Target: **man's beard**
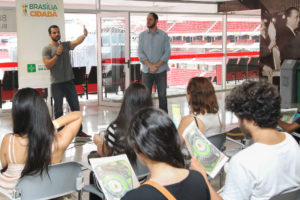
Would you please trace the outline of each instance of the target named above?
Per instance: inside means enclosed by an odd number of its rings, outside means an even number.
[[[61,38],[59,37],[53,38],[55,37],[51,37],[51,39],[55,42],[59,41]]]
[[[147,26],[149,30],[150,29],[151,29],[155,27],[155,23],[154,23],[151,25]]]

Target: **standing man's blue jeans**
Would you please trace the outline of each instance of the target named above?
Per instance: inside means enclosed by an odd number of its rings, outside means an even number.
[[[66,97],[66,99],[70,107],[71,111],[80,111],[80,108],[77,93],[74,82],[72,81],[66,81],[68,82],[57,83],[51,84],[51,88],[52,96],[54,100],[54,109],[55,119],[59,118],[60,117],[63,115],[63,98]],[[82,130],[82,124],[81,126],[78,133],[80,133]]]
[[[167,74],[165,70],[164,72],[152,74],[153,73],[142,73],[142,82],[149,90],[151,95],[152,92],[152,88],[154,80],[155,82],[158,93],[159,104],[159,108],[165,110],[168,114],[167,99],[166,91],[167,85]]]

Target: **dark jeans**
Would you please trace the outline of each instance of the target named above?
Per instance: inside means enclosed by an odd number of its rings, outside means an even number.
[[[142,73],[142,82],[149,90],[151,94],[152,92],[152,88],[154,80],[155,82],[158,93],[159,104],[159,108],[167,112],[168,114],[167,99],[166,91],[167,85],[167,75],[165,70],[164,72],[152,74],[153,73]]]
[[[80,111],[80,108],[77,94],[75,86],[73,81],[66,81],[68,82],[57,83],[51,84],[51,88],[52,96],[54,100],[54,108],[55,120],[63,115],[63,98],[66,97],[66,99],[71,109],[71,111]],[[82,124],[81,126],[78,133],[80,133],[82,130]]]

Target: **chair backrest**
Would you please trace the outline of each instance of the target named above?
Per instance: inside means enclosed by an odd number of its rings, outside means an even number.
[[[227,65],[226,66],[226,70],[228,73],[233,72],[237,71],[236,70],[235,68],[237,68],[237,64],[238,58],[230,58],[228,61]]]
[[[271,198],[270,200],[300,200],[300,187],[299,187],[297,188],[296,188],[286,191]]]
[[[112,80],[113,84],[120,84],[121,78],[123,73],[124,65],[112,65]]]
[[[16,191],[20,193],[22,200],[43,199],[50,199],[55,198],[81,190],[80,185],[83,180],[81,168],[80,164],[76,162],[68,162],[56,164],[49,166],[49,171],[48,169],[49,177],[45,170],[42,175],[38,174],[29,176],[25,176],[21,178],[16,187]]]
[[[85,66],[83,67],[75,67],[71,68],[73,69],[74,76],[75,78],[74,77],[74,82],[76,85],[80,84],[84,84],[85,82],[86,68]]]
[[[18,88],[18,71],[5,71],[3,76],[3,80],[2,85],[3,83],[3,89],[4,91],[13,90],[17,90]]]
[[[130,67],[130,73],[131,81],[133,81],[140,80],[141,78],[141,68],[140,70],[141,65],[139,64],[131,64]]]
[[[207,139],[221,151],[225,150],[224,149],[224,145],[226,140],[226,134],[222,133],[220,134],[219,134],[212,136],[208,137]]]
[[[240,58],[239,63],[238,61],[238,65],[243,65],[244,66],[248,64],[249,58]]]
[[[229,58],[227,65],[228,64],[237,64],[238,58]]]
[[[251,58],[248,65],[254,66],[258,66],[259,64],[259,57],[251,57]]]
[[[148,167],[147,167],[141,163],[141,162],[137,157],[137,160],[136,165],[133,165],[133,169],[139,181],[142,181],[150,175],[150,173]]]
[[[89,73],[88,78],[88,83],[92,83],[90,84],[94,83],[97,83],[97,66],[92,66]]]

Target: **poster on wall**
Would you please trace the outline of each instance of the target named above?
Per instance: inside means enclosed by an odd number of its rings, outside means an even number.
[[[281,64],[285,61],[283,60],[291,59],[300,60],[300,37],[299,16],[300,0],[263,0],[265,1],[260,1],[261,5],[261,23],[260,46],[260,53],[261,75],[267,77],[271,83],[271,80],[273,75],[280,71]]]
[[[64,12],[63,1],[59,0],[18,0],[16,3],[17,25],[18,49],[18,58],[19,88],[29,87],[36,88],[50,88],[50,71],[45,68],[42,57],[42,49],[51,42],[48,33],[48,27],[54,24],[59,26],[63,41],[64,39]]]

